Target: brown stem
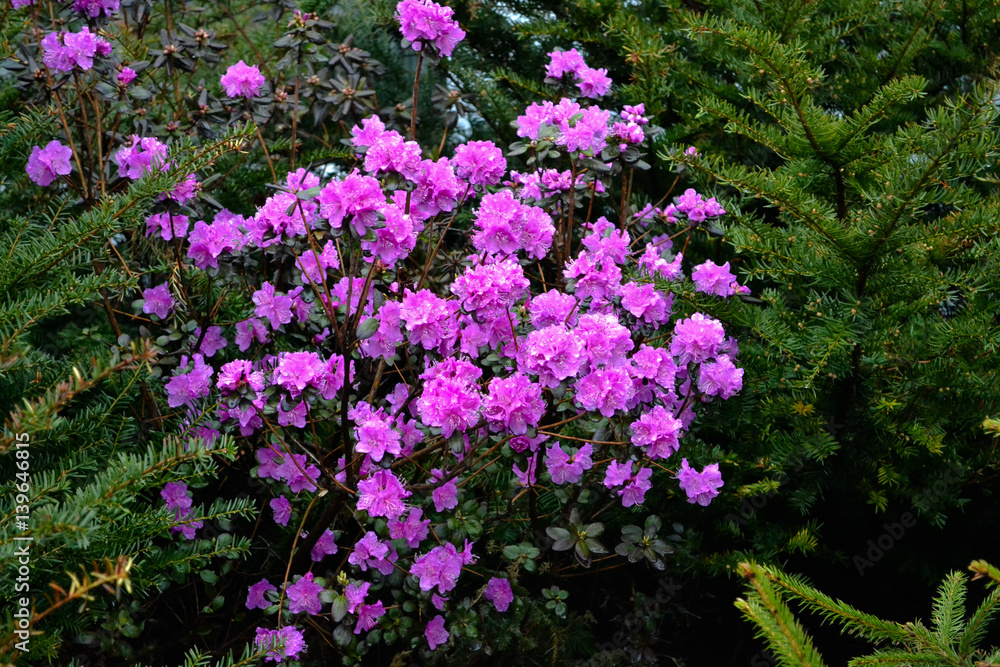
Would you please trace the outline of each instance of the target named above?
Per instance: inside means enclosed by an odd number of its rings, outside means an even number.
[[[418,58],[414,82],[411,118],[410,136],[412,141],[415,141],[415,135],[417,119],[418,97],[419,85],[423,55],[422,52],[418,52]]]
[[[262,148],[272,175],[273,182],[276,184],[278,183],[273,163],[261,133],[259,126],[255,125],[255,129]]]

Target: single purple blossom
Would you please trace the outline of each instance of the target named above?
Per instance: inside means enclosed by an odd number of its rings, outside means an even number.
[[[690,467],[686,458],[682,460],[681,468],[676,475],[681,487],[687,494],[689,503],[696,503],[702,506],[708,506],[713,498],[719,494],[718,489],[724,485],[718,463],[709,464],[699,473]]]
[[[337,554],[338,548],[335,542],[335,535],[331,530],[326,529],[312,549],[310,555],[312,561],[317,562],[322,561],[325,556]]]
[[[488,583],[484,592],[484,597],[493,603],[497,611],[502,613],[507,611],[514,598],[509,580],[505,578],[492,577]]]
[[[445,620],[442,615],[437,615],[428,623],[425,629],[425,637],[428,643],[430,650],[435,650],[438,646],[446,643],[449,639],[450,635],[444,626]]]
[[[265,594],[270,591],[277,591],[276,587],[268,582],[266,579],[262,579],[261,581],[250,586],[248,590],[248,597],[245,604],[248,609],[266,609],[272,605],[265,598]]]
[[[257,66],[249,66],[242,59],[236,64],[230,66],[222,77],[220,81],[229,97],[242,97],[249,98],[258,95],[265,81],[264,77]]]
[[[322,586],[313,582],[314,576],[312,572],[308,572],[286,589],[286,596],[289,601],[288,611],[294,614],[304,611],[310,615],[320,614],[322,603],[318,597],[323,590]]]
[[[30,179],[40,186],[45,187],[51,184],[58,176],[71,174],[72,168],[70,161],[73,151],[67,146],[62,145],[58,140],[53,140],[42,150],[38,145],[34,146],[26,167],[26,171]]]
[[[282,495],[271,500],[269,504],[274,513],[274,520],[278,525],[287,526],[289,520],[291,515],[291,504],[286,497]]]

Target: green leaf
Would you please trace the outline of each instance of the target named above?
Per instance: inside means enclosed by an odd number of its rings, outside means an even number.
[[[358,326],[356,334],[358,339],[362,340],[366,340],[372,337],[378,331],[380,323],[378,319],[374,317],[370,317],[366,319]]]

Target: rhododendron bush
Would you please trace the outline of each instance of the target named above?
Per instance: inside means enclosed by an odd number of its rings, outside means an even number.
[[[465,35],[450,8],[425,0],[402,0],[395,12],[403,48],[417,52],[411,124],[395,125],[360,105],[340,114],[349,153],[317,165],[296,159],[296,136],[307,136],[299,110],[331,104],[334,98],[307,94],[303,75],[284,86],[265,63],[230,57],[210,32],[181,25],[147,61],[127,28],[137,9],[112,3],[79,3],[65,8],[57,31],[37,4],[22,3],[34,27],[23,47],[29,85],[52,100],[51,140],[32,148],[23,169],[36,187],[69,190],[86,206],[136,181],[170,177],[174,184],[148,201],[143,226],[114,246],[122,271],[142,275],[117,315],[135,335],[150,338],[159,357],[154,394],[170,429],[206,451],[233,437],[240,452],[231,471],[257,492],[258,527],[245,526],[252,547],[268,553],[240,594],[239,607],[254,626],[252,646],[268,662],[319,660],[325,641],[350,663],[378,644],[422,656],[489,648],[490,618],[525,613],[550,572],[584,571],[596,561],[647,561],[662,570],[670,547],[646,534],[638,550],[629,525],[620,544],[598,517],[610,508],[632,508],[651,526],[671,507],[650,507],[651,492],[666,503],[710,504],[724,486],[725,468],[685,437],[717,402],[732,398],[743,386],[736,339],[717,320],[692,305],[747,294],[728,264],[685,260],[688,238],[727,212],[715,199],[664,187],[658,204],[633,206],[628,188],[659,128],[649,123],[642,104],[620,107],[604,100],[614,86],[605,68],[591,68],[577,48],[551,52],[545,80],[563,96],[530,104],[515,121],[520,142],[504,148],[488,140],[467,140],[445,150],[417,143],[419,76],[455,51]],[[274,181],[240,212],[222,207],[208,189],[227,175],[209,165],[193,171],[187,154],[225,131],[227,122],[239,129],[229,148],[259,156],[258,167]],[[172,540],[198,540],[210,520],[205,503],[213,491],[180,468],[166,474],[159,497]],[[296,9],[276,45],[294,55],[286,65],[312,61],[331,26]],[[216,63],[219,73],[200,82],[191,105],[147,122],[132,103],[180,92],[181,72],[201,72]],[[557,617],[566,614],[565,591],[546,589]],[[284,537],[267,544],[258,532]],[[277,139],[291,128],[291,146]]]

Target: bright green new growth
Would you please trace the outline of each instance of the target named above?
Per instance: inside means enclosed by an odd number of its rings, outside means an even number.
[[[801,577],[785,574],[776,568],[750,563],[741,563],[739,571],[747,580],[747,596],[736,601],[737,608],[757,626],[757,635],[766,640],[781,665],[788,667],[819,667],[826,664],[784,599],[791,597],[802,611],[815,614],[842,627],[842,633],[860,637],[876,645],[886,643],[892,646],[877,648],[873,653],[850,660],[850,667],[882,667],[896,665],[915,667],[947,665],[953,667],[972,667],[993,664],[1000,658],[1000,650],[980,648],[988,625],[1000,607],[1000,572],[983,561],[976,561],[968,568],[976,573],[973,579],[988,577],[991,590],[984,601],[966,618],[966,578],[961,572],[952,572],[944,579],[932,604],[931,624],[929,628],[920,621],[897,623],[880,619],[824,594],[808,584]]]

